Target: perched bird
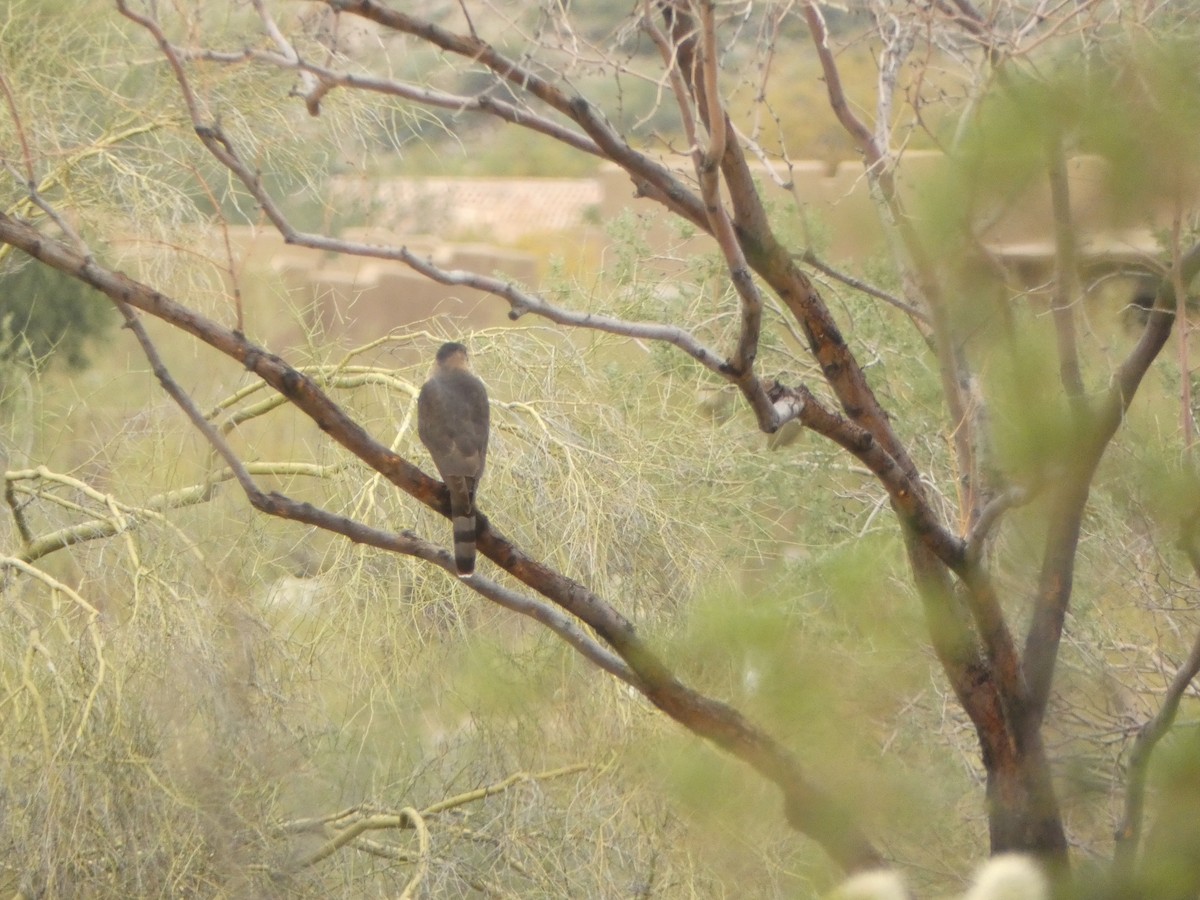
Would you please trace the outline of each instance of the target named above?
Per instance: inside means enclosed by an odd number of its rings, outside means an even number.
[[[476,549],[475,497],[478,483],[483,474],[487,450],[490,414],[486,389],[481,380],[470,371],[467,348],[460,343],[449,342],[439,348],[433,373],[421,389],[418,399],[418,433],[449,491],[453,527],[455,563],[458,576],[466,579],[474,573]]]

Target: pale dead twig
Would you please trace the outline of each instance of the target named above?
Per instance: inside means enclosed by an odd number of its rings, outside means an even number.
[[[393,813],[354,807],[326,816],[292,820],[275,826],[278,831],[287,834],[319,832],[326,838],[324,843],[291,863],[289,869],[294,871],[314,865],[347,846],[407,862],[416,862],[419,868],[410,879],[403,895],[408,895],[420,883],[428,866],[431,820],[441,814],[505,792],[523,784],[562,778],[592,769],[592,764],[578,763],[536,773],[518,772],[492,784],[445,798],[420,810],[408,807]],[[397,848],[387,846],[365,847],[361,845],[365,833],[372,831],[413,829],[418,837],[418,851],[415,857]]]

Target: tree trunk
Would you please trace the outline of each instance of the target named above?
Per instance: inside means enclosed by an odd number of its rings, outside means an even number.
[[[1048,764],[1039,747],[1011,756],[998,766],[985,754],[984,760],[987,771],[987,797],[991,853],[1020,852],[1034,855],[1054,869],[1067,865],[1068,847]]]

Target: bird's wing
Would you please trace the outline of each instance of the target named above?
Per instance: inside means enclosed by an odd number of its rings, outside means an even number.
[[[455,442],[463,454],[469,456],[477,465],[477,469],[472,473],[477,479],[482,475],[487,452],[490,426],[490,410],[486,390],[482,382],[476,377],[469,375],[459,384],[458,400],[462,405],[462,414]]]
[[[466,475],[478,478],[482,473],[486,456],[489,414],[486,393],[481,382],[471,376],[467,379],[434,378],[423,387],[418,397],[418,433],[442,475]]]

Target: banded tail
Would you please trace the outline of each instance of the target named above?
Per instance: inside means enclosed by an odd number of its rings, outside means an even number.
[[[474,574],[476,553],[476,524],[474,504],[474,479],[468,476],[452,476],[445,479],[450,492],[455,564],[457,573],[460,578],[468,578]]]

